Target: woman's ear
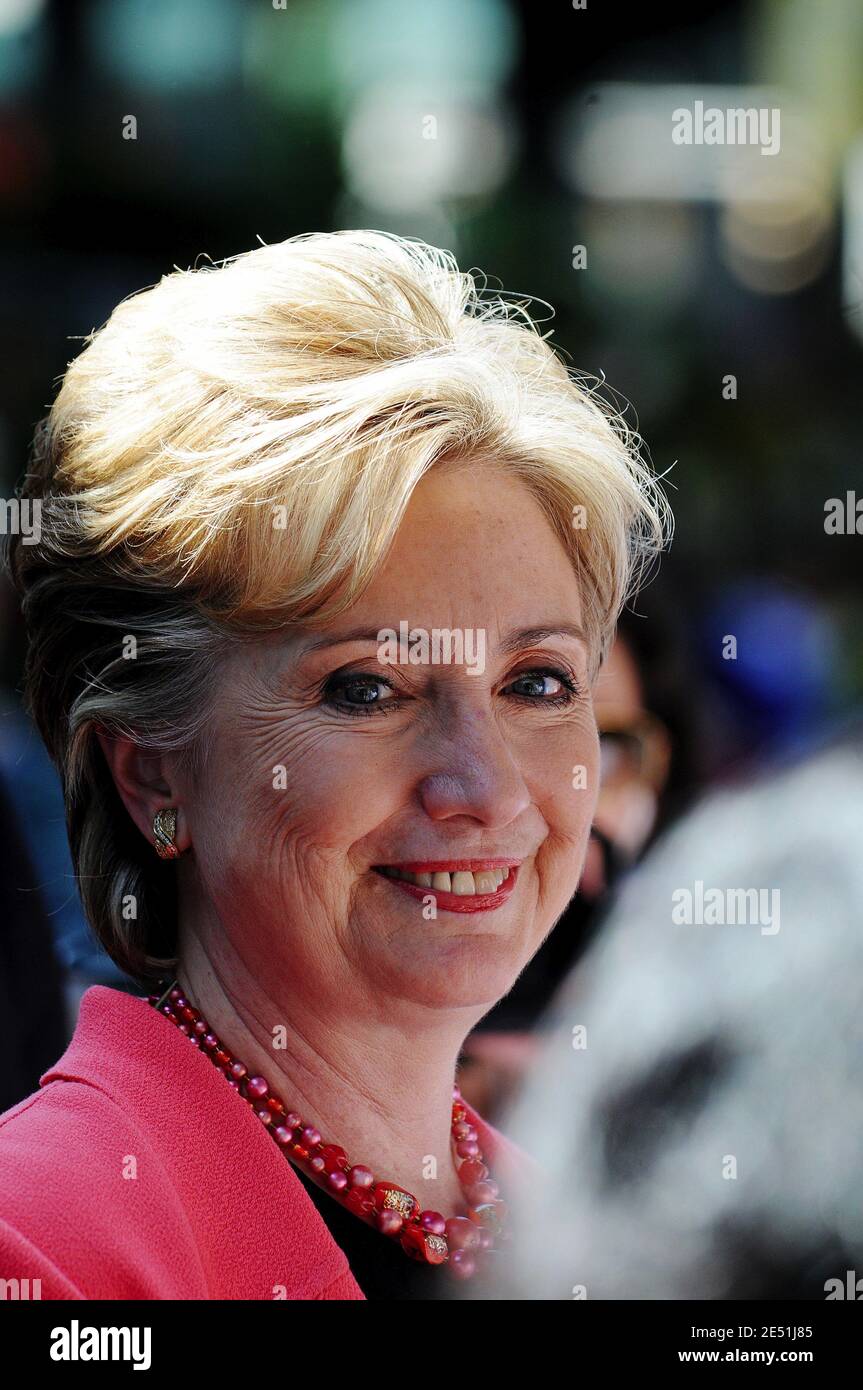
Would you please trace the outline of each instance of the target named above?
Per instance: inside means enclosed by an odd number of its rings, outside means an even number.
[[[144,748],[129,737],[110,733],[102,728],[97,728],[96,735],[118,793],[130,816],[148,843],[154,843],[153,818],[158,810],[172,806],[177,808],[177,824],[174,840],[180,853],[189,847],[191,843],[182,805],[177,798],[168,773],[165,754]]]

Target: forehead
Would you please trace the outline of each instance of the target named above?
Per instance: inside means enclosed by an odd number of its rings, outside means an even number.
[[[461,626],[504,625],[547,621],[551,614],[577,622],[582,618],[579,586],[571,560],[535,497],[523,481],[490,462],[485,461],[430,470],[415,489],[388,556],[350,612],[350,624],[396,605],[398,616],[416,622],[426,612]]]

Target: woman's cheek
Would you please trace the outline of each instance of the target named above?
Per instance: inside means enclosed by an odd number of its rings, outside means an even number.
[[[544,814],[548,823],[565,835],[578,837],[582,831],[586,832],[593,820],[599,789],[599,744],[595,726],[589,719],[574,729],[548,733],[532,745],[528,764],[524,768],[527,782],[532,792],[532,798]]]

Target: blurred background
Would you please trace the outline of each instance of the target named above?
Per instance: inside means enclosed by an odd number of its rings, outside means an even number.
[[[707,790],[792,758],[853,716],[863,688],[863,602],[855,487],[863,498],[858,439],[863,325],[863,9],[858,0],[762,0],[693,6],[469,0],[0,0],[0,298],[4,370],[0,379],[1,497],[11,499],[26,463],[29,441],[67,363],[119,300],[172,270],[308,231],[374,226],[444,246],[493,285],[537,297],[535,311],[571,366],[606,380],[606,396],[642,434],[676,515],[676,536],[658,577],[627,614],[597,697],[605,779],[583,890],[521,980],[465,1046],[463,1092],[494,1121],[523,1073],[547,998],[600,928],[606,897],[662,831]],[[0,652],[0,1037],[7,1066],[0,1110],[29,1093],[70,1036],[81,990],[94,981],[130,988],[88,935],[73,883],[57,777],[19,705],[23,633],[4,579]],[[772,146],[706,142],[674,143],[673,112],[741,108],[773,113]]]

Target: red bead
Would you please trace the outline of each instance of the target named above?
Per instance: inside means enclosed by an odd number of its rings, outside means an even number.
[[[322,1147],[320,1152],[324,1162],[324,1168],[328,1173],[341,1170],[343,1171],[349,1167],[346,1151],[338,1145],[328,1144]]]
[[[403,1249],[413,1259],[435,1265],[443,1264],[448,1258],[447,1242],[441,1237],[424,1231],[417,1223],[411,1223],[401,1234],[400,1241]]]
[[[267,1108],[274,1114],[281,1116],[285,1115],[285,1108],[282,1102],[276,1096],[271,1096],[266,1100]]]
[[[389,1209],[399,1212],[405,1221],[412,1220],[419,1209],[419,1203],[415,1196],[395,1183],[384,1181],[380,1181],[375,1185],[373,1194],[376,1207],[378,1211]]]
[[[219,1067],[224,1068],[227,1066],[231,1059],[229,1053],[222,1049],[218,1049],[214,1054],[213,1059]]]
[[[483,1226],[495,1233],[500,1232],[507,1214],[507,1208],[503,1202],[496,1200],[479,1205],[470,1212],[470,1219],[473,1223]]]
[[[482,1181],[488,1174],[488,1170],[485,1164],[477,1159],[467,1159],[458,1167],[458,1177],[463,1186],[468,1187]]]
[[[465,1217],[453,1217],[446,1221],[446,1237],[451,1250],[467,1249],[476,1248],[480,1244],[479,1232],[475,1223]]]
[[[302,1161],[307,1161],[310,1156],[308,1150],[299,1144],[294,1144],[292,1148],[293,1155]]]
[[[347,1191],[344,1198],[345,1205],[356,1215],[365,1217],[370,1216],[374,1213],[374,1198],[372,1193],[368,1188],[354,1187]]]
[[[374,1183],[374,1175],[369,1168],[363,1165],[354,1165],[348,1172],[349,1179],[352,1187],[357,1187],[365,1189],[371,1188]]]
[[[196,1018],[196,1011],[187,1005],[183,1007],[178,1006],[178,1011],[182,1019],[186,1022],[192,1024]]]

